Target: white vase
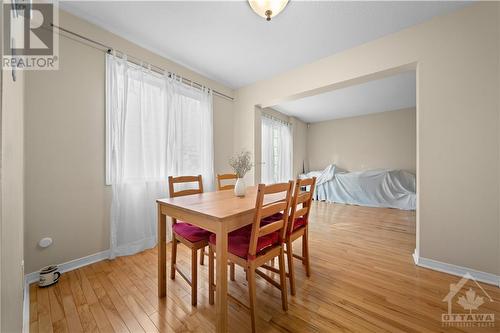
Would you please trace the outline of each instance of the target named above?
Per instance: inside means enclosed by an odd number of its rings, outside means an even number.
[[[235,195],[239,197],[244,197],[246,192],[246,186],[245,182],[243,178],[238,178],[235,184],[234,191]]]

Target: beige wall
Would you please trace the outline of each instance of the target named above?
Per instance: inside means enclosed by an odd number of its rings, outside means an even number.
[[[301,97],[394,73],[398,70],[417,68],[417,190],[419,194],[417,217],[417,252],[423,257],[500,275],[499,233],[499,105],[498,92],[500,88],[498,53],[500,36],[498,3],[476,3],[449,15],[437,17],[427,22],[317,61],[239,90],[235,107],[235,149],[247,148],[253,151],[255,147],[254,127],[255,105],[269,106],[276,105],[285,100]],[[253,174],[248,174],[248,182],[253,181]]]
[[[498,260],[498,268],[499,266],[498,272],[500,275],[500,219],[499,217],[498,225],[498,237],[499,241],[497,245],[497,253],[499,253],[497,260]],[[500,41],[497,45],[497,51],[496,49],[498,60],[498,69],[497,67],[498,72],[497,81],[500,87]],[[500,167],[498,169],[499,178],[498,187],[499,204],[498,205],[499,215],[500,217]],[[500,93],[497,92],[498,102],[497,106],[499,113],[498,124],[500,130]],[[498,161],[499,167],[500,165],[500,133],[498,136]],[[500,21],[500,4],[497,7],[497,17],[499,21]],[[498,35],[500,36],[500,23],[498,21],[497,26]]]
[[[417,68],[417,156],[419,206],[417,220],[420,256],[493,273],[500,274],[500,198],[499,81],[498,51],[500,35],[498,23],[499,9],[496,3],[481,3],[329,57],[239,90],[234,115],[235,123],[233,135],[216,131],[216,140],[224,144],[215,157],[228,156],[232,150],[247,149],[257,153],[255,105],[269,106],[284,101],[394,73],[397,68]],[[50,263],[59,263],[107,249],[108,227],[109,188],[104,186],[104,103],[103,99],[104,61],[101,53],[61,38],[61,71],[57,73],[29,73],[27,78],[26,119],[26,263],[28,272]],[[62,13],[61,25],[107,43],[150,62],[170,69],[228,94],[232,91],[171,62],[87,23]],[[215,127],[228,129],[216,119],[228,120],[217,113],[231,115],[232,103],[215,100]],[[55,238],[54,246],[42,251],[35,246],[38,239],[46,234]],[[480,167],[481,171],[473,178],[463,176]],[[218,159],[215,168],[225,168],[225,163]],[[250,173],[248,179],[251,184],[254,174]],[[233,148],[229,144],[234,136]]]
[[[17,81],[13,82],[10,71],[3,71],[2,79],[1,140],[2,145],[1,152],[1,232],[0,251],[1,257],[0,261],[1,301],[1,332],[21,332],[22,326],[24,278],[22,264],[23,258],[24,204],[23,192],[24,194],[23,177],[24,165],[23,146],[24,88],[25,81],[22,71],[17,71]]]
[[[102,51],[61,36],[60,41],[60,62],[58,71],[33,71],[27,73],[26,84],[26,174],[26,226],[25,245],[26,273],[32,272],[48,264],[58,264],[109,249],[109,216],[111,197],[111,188],[105,185],[105,57]],[[62,12],[60,16],[60,26],[90,37],[158,66],[163,67],[229,95],[234,94],[231,90],[84,21]],[[233,102],[214,96],[214,118],[215,172],[228,171],[227,160],[233,151]],[[53,237],[53,245],[45,249],[38,248],[37,243],[43,237]]]
[[[22,71],[17,71],[17,82],[13,81],[11,71],[0,71],[0,142],[1,146],[0,159],[0,291],[1,298],[0,307],[0,332],[21,332],[23,323],[23,300],[24,274],[23,270],[24,194],[24,156],[23,141],[24,127],[23,123],[24,111],[25,78]],[[3,55],[3,9],[0,5],[0,49]]]
[[[361,116],[314,123],[310,125],[307,135],[307,147],[310,170],[322,170],[328,165],[333,163],[342,168],[349,171],[357,171],[380,168],[401,169],[415,173],[416,169],[416,109],[406,109]]]
[[[293,133],[293,177],[297,177],[299,174],[303,173],[303,169],[309,170],[309,162],[307,150],[308,144],[308,128],[306,123],[296,118],[292,117],[291,121],[292,125]]]
[[[213,102],[214,116],[213,114],[214,128],[214,169],[216,174],[223,173],[229,173],[233,172],[228,163],[233,154],[233,128],[234,124],[233,111],[233,102],[227,100],[219,97],[214,97]]]

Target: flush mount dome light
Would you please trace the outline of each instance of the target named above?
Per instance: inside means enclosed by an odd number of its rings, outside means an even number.
[[[270,21],[272,17],[274,17],[280,13],[286,6],[290,0],[248,0],[249,3],[254,12],[268,21]]]

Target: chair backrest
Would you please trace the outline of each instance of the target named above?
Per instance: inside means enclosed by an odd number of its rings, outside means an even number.
[[[169,193],[171,198],[189,195],[203,193],[203,189],[202,176],[198,175],[199,176],[184,176],[174,177],[170,176],[168,177],[169,187]],[[196,183],[194,182],[198,183],[198,188],[180,190],[175,192],[175,184]]]
[[[294,229],[294,224],[297,218],[301,217],[305,219],[306,225],[308,222],[310,209],[315,187],[316,181],[316,177],[311,178],[303,179],[297,179],[295,184],[295,188],[293,196],[291,203],[291,211],[289,217],[288,229],[286,230],[293,231]],[[309,185],[309,190],[306,189]],[[302,190],[303,187],[306,190]],[[302,207],[297,207],[300,205]]]
[[[288,217],[293,187],[293,181],[289,181],[288,183],[281,183],[269,185],[261,184],[258,186],[258,190],[255,208],[255,218],[252,227],[252,232],[249,247],[249,259],[255,258],[257,246],[258,238],[275,232],[279,232],[279,238],[281,245],[285,238]],[[264,226],[261,226],[261,220],[282,211],[284,216],[280,220],[276,220]],[[265,197],[268,195],[278,195],[281,194],[282,198],[269,204],[265,204]]]
[[[217,176],[218,190],[225,190],[234,189],[235,185],[236,184],[230,184],[222,185],[222,181],[237,179],[237,175],[235,174],[218,174]]]
[[[198,175],[199,176],[182,176],[176,177],[170,176],[168,177],[169,189],[169,194],[171,198],[195,194],[203,193],[203,189],[202,176]],[[198,187],[191,189],[186,189],[175,191],[175,184],[185,184],[187,183],[198,183]],[[172,218],[172,223],[174,224],[178,221],[174,218]]]

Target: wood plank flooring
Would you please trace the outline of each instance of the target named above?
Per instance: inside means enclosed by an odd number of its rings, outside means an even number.
[[[411,254],[415,246],[415,213],[397,210],[371,208],[322,203],[313,203],[310,230],[310,244],[312,276],[308,279],[301,264],[296,260],[297,295],[289,298],[289,311],[285,314],[281,309],[279,291],[261,278],[257,280],[257,332],[500,332],[500,289],[486,284],[480,284],[496,303],[486,302],[479,308],[481,313],[494,313],[496,321],[494,327],[442,327],[441,315],[447,311],[447,305],[442,300],[448,292],[450,283],[457,283],[460,278],[414,266]],[[168,295],[166,299],[157,299],[157,250],[153,249],[131,256],[101,262],[63,274],[58,285],[42,289],[32,284],[30,288],[30,332],[211,332],[215,330],[215,307],[208,304],[208,266],[199,266],[198,308],[190,306],[190,287],[179,277],[174,281],[168,280]],[[248,311],[239,305],[229,302],[229,331],[241,333],[251,331]],[[244,272],[237,267],[235,282],[229,282],[229,292],[246,304],[248,296]],[[178,263],[189,273],[190,255],[184,246],[179,246]],[[455,298],[453,305],[454,312],[464,312]],[[466,284],[481,295],[479,289],[472,284]],[[295,251],[300,252],[300,241],[295,244]]]

